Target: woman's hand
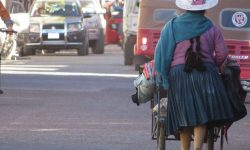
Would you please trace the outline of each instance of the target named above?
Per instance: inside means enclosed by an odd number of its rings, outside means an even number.
[[[7,26],[7,31],[13,31],[13,26]]]
[[[14,33],[13,26],[7,26],[7,32],[6,33],[10,35],[12,35]]]

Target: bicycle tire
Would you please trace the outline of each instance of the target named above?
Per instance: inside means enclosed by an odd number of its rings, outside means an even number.
[[[15,37],[9,37],[13,35],[5,35],[4,42],[2,46],[2,48],[1,55],[2,59],[7,59],[9,60],[15,55],[16,45],[17,44],[14,38]]]
[[[157,138],[157,115],[153,112],[152,113],[151,129],[151,136],[152,140],[156,140]]]
[[[165,150],[165,145],[166,147],[165,141],[166,143],[165,138],[165,123],[163,122],[158,122],[158,127],[157,142],[157,150]]]

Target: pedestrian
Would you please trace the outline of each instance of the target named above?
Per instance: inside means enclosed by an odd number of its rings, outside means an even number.
[[[168,98],[166,124],[166,136],[179,134],[180,136],[181,146],[182,150],[190,150],[190,143],[192,134],[194,134],[194,150],[201,150],[206,133],[207,127],[212,126],[220,126],[232,121],[234,118],[232,111],[232,107],[229,102],[226,92],[219,74],[219,69],[228,55],[228,50],[226,46],[221,32],[205,15],[206,10],[211,8],[217,5],[218,0],[176,0],[176,4],[182,11],[182,13],[167,23],[162,30],[160,38],[156,48],[155,57],[155,68],[157,76],[161,76],[161,80],[156,80],[168,91]]]
[[[1,18],[4,22],[6,26],[8,31],[13,31],[13,22],[10,17],[10,15],[6,8],[4,6],[0,0],[0,14]]]
[[[115,0],[112,5],[112,11],[116,11],[120,12],[123,11],[124,2],[121,0]]]

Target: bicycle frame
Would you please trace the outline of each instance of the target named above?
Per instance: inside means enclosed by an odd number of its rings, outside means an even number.
[[[152,114],[152,122],[151,135],[153,140],[157,140],[157,150],[163,150],[167,149],[166,146],[166,141],[173,140],[180,140],[179,134],[177,134],[173,136],[166,136],[166,110],[162,109],[161,104],[162,98],[168,97],[166,91],[161,87],[157,87],[156,91],[155,92],[154,98],[151,102]],[[223,136],[223,126],[222,128],[216,127],[212,127],[208,126],[207,129],[207,134],[204,143],[206,143],[206,150],[214,150],[214,142],[216,142],[218,138],[220,133],[221,133],[221,137]],[[156,106],[157,110],[158,111],[153,111],[156,109],[154,109]],[[221,150],[223,146],[223,143],[221,145]],[[221,143],[222,141],[223,139],[222,137],[221,139]]]
[[[1,89],[1,62],[2,58],[8,58],[10,59],[14,53],[16,49],[16,39],[14,37],[16,32],[17,33],[16,31],[9,31],[5,29],[0,28],[0,41],[1,39],[0,43],[1,45],[0,51],[1,49],[0,54],[0,94],[3,94],[3,91]],[[9,42],[10,43],[5,43],[5,42]],[[14,38],[11,38],[12,37]]]
[[[17,57],[18,55],[16,50],[17,46],[16,38],[17,36],[15,31],[14,31],[10,34],[8,33],[9,31],[2,29],[0,29],[0,45],[1,55],[1,59],[6,60],[10,60]]]

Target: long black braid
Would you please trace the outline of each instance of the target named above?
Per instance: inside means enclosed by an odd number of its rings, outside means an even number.
[[[203,62],[201,58],[202,58],[202,56],[200,52],[201,48],[200,47],[200,36],[196,36],[198,37],[190,39],[190,42],[191,44],[187,51],[185,55],[186,62],[185,63],[184,71],[188,73],[191,73],[193,69],[195,69],[201,72],[204,72],[206,69],[206,67],[205,67]],[[196,51],[193,50],[193,47],[194,39],[196,40]]]

